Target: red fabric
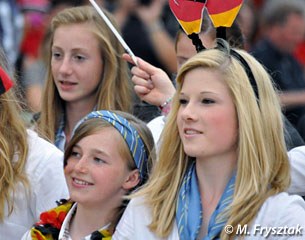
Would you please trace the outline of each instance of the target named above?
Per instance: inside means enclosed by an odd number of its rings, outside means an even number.
[[[206,5],[206,7],[208,10],[209,15],[217,14],[221,14],[229,11],[241,5],[242,5],[242,0],[228,0],[224,1],[220,0],[208,1]]]
[[[253,2],[257,9],[260,9],[264,3],[265,0],[253,0]]]
[[[26,55],[29,56],[36,58],[38,57],[39,49],[39,47],[43,39],[44,33],[44,29],[42,28],[31,28],[26,32],[23,40],[21,46],[21,52]]]
[[[294,54],[295,56],[304,67],[305,69],[305,41],[299,45],[296,49]]]
[[[49,0],[18,0],[20,8],[26,10],[25,15],[25,23],[24,36],[21,45],[21,52],[26,55],[31,57],[38,58],[39,47],[42,41],[44,35],[45,27],[45,21],[46,15],[44,12],[48,10]]]
[[[190,22],[196,21],[201,19],[202,17],[202,9],[204,8],[205,4],[201,2],[182,0],[169,0],[169,5],[172,11],[175,16],[179,21]]]
[[[1,94],[7,91],[13,86],[13,82],[12,81],[6,72],[0,67],[0,94]]]

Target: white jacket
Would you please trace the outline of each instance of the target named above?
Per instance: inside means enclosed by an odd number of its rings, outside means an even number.
[[[41,138],[32,130],[28,130],[28,135],[29,151],[25,169],[28,177],[31,190],[29,196],[27,196],[24,188],[21,184],[18,187],[14,200],[14,204],[15,210],[9,217],[5,217],[4,222],[0,224],[0,239],[7,240],[20,240],[24,233],[30,229],[32,225],[38,221],[40,213],[55,207],[57,206],[56,201],[62,198],[68,198],[68,191],[63,170],[63,153],[50,143]]]

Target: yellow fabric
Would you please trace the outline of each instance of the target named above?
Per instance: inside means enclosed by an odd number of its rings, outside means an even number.
[[[219,26],[227,27],[231,27],[242,5],[240,5],[228,11],[221,13],[217,14],[209,15],[213,23],[214,27],[221,27]]]
[[[200,19],[197,20],[189,22],[181,21],[183,20],[178,20],[180,24],[186,33],[189,35],[193,33],[199,33],[201,30],[201,24],[202,20]]]

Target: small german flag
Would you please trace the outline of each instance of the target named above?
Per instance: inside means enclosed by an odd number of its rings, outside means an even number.
[[[220,27],[231,27],[242,5],[243,1],[244,0],[210,0],[206,2],[206,7],[208,11],[210,18],[212,21],[215,28]]]
[[[169,0],[169,4],[172,11],[181,26],[188,36],[193,33],[199,33],[201,29],[201,25],[203,12],[203,9],[206,8],[208,12],[210,18],[215,28],[222,27],[231,27],[242,5],[243,0]]]
[[[189,35],[193,33],[199,33],[201,29],[201,28],[203,9],[205,6],[205,1],[183,0],[169,0],[169,4],[172,11],[177,20],[187,35]]]
[[[13,82],[10,78],[8,74],[0,67],[0,94],[2,94],[7,91],[13,86]]]

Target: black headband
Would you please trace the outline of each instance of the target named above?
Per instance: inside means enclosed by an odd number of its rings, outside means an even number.
[[[251,85],[256,97],[258,103],[259,105],[259,96],[257,84],[251,69],[249,65],[245,60],[239,53],[232,49],[230,49],[230,55],[232,56],[239,61],[242,65],[247,75]]]
[[[229,51],[229,55],[233,57],[239,61],[243,67],[247,75],[251,85],[256,97],[257,101],[258,105],[259,103],[259,96],[257,84],[254,77],[253,73],[249,65],[245,59],[236,51],[234,49],[230,48]],[[222,39],[218,39],[216,48],[220,50],[221,51],[226,52],[226,48],[224,44],[224,41],[226,41]]]
[[[197,53],[201,51],[206,49],[202,43],[202,42],[199,37],[199,34],[193,33],[187,36],[192,40],[192,42],[196,49]]]
[[[244,69],[247,75],[254,92],[257,100],[258,106],[259,104],[259,96],[257,84],[255,80],[254,76],[250,67],[246,60],[237,52],[234,50],[230,48],[229,53],[226,49],[224,42],[226,38],[226,28],[224,27],[219,27],[215,30],[217,30],[217,44],[216,49],[217,49],[224,52],[228,52],[228,54],[236,59],[240,62]],[[196,47],[196,51],[199,52],[206,49],[202,43],[200,39],[198,34],[193,33],[193,34],[187,36],[192,40],[193,45]]]

